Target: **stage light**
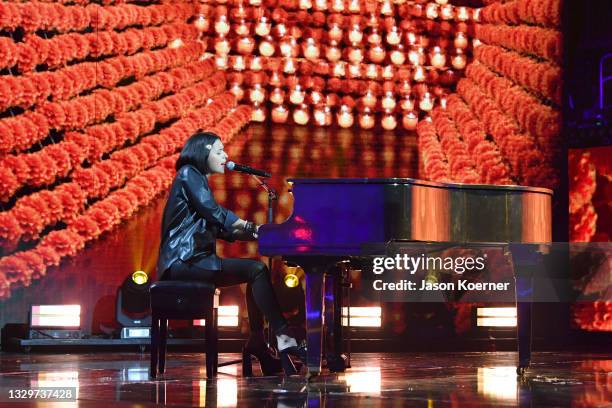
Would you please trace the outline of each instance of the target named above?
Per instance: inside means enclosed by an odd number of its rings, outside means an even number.
[[[30,319],[30,327],[35,328],[67,328],[76,329],[80,328],[80,317],[81,309],[80,305],[32,305]]]
[[[341,374],[338,379],[341,381],[345,380],[349,393],[358,393],[379,395],[381,391],[381,374],[380,367],[366,367],[357,371]]]
[[[218,326],[229,327],[237,327],[239,324],[239,307],[236,305],[227,305],[223,306],[219,306],[218,309],[217,322]],[[197,319],[193,321],[193,326],[206,326],[206,319]]]
[[[299,284],[299,279],[295,274],[291,273],[284,275],[284,282],[286,286],[290,288],[294,288],[298,286]]]
[[[132,279],[135,284],[140,285],[147,283],[148,281],[148,276],[144,271],[140,270],[137,270],[139,271],[135,271],[132,275]]]
[[[509,366],[507,367],[478,367],[478,371],[477,375],[478,381],[478,393],[487,397],[491,397],[495,399],[516,400],[517,396],[517,384],[516,367]]]
[[[517,323],[516,307],[485,307],[483,308],[477,308],[477,326],[482,327],[515,327]]]
[[[219,408],[230,407],[236,407],[238,399],[238,386],[236,378],[220,378],[211,385],[215,388],[216,401],[211,401],[212,396],[206,397],[207,387],[210,391],[212,388],[207,386],[206,380],[199,380],[199,406],[203,407],[213,405]]]
[[[380,305],[375,307],[350,307],[350,327],[381,327],[382,319],[382,313]],[[342,307],[342,326],[349,326],[349,307]]]
[[[78,397],[79,385],[79,375],[78,371],[41,371],[36,373],[36,377],[31,379],[29,385],[30,388],[57,388],[66,389],[66,393],[70,389],[72,389],[72,398],[77,399]]]
[[[150,336],[151,315],[150,310],[150,299],[149,288],[151,284],[145,271],[137,270],[128,276],[117,290],[116,303],[116,319],[123,327],[121,331],[121,338],[146,338]]]

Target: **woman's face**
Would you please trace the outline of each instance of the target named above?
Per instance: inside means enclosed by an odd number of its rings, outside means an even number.
[[[225,170],[225,164],[229,155],[224,151],[224,147],[221,141],[217,139],[212,146],[211,151],[208,157],[207,162],[208,169],[209,169],[211,174],[219,173],[220,174],[224,174]]]

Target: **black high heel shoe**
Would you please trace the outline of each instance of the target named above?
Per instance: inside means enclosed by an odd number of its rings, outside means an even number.
[[[281,360],[273,356],[266,344],[261,347],[251,348],[248,344],[243,348],[242,355],[242,369],[244,378],[253,376],[252,361],[252,357],[255,357],[259,362],[262,373],[265,376],[271,376],[280,374],[283,370]]]

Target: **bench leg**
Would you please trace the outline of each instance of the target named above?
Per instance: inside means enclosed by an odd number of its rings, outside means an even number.
[[[161,319],[160,326],[160,334],[159,357],[159,373],[163,375],[165,371],[166,353],[167,336],[168,328],[168,319]]]
[[[151,336],[150,351],[150,378],[157,378],[158,360],[159,341],[160,333],[160,319],[155,315],[153,315],[152,318]]]
[[[205,342],[206,354],[205,358],[206,362],[206,372],[207,378],[212,378],[216,377],[218,360],[217,343],[216,310],[215,308],[206,316],[205,329]]]

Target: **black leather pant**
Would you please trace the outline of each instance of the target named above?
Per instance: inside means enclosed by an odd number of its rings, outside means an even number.
[[[286,321],[282,313],[272,285],[268,267],[262,262],[248,259],[231,258],[222,260],[222,271],[217,271],[205,269],[199,266],[197,262],[176,262],[164,276],[165,280],[201,281],[214,283],[218,287],[225,287],[247,283],[246,294],[246,301],[251,332],[260,331],[264,328],[263,314],[267,318],[273,330],[277,330],[285,325]]]

